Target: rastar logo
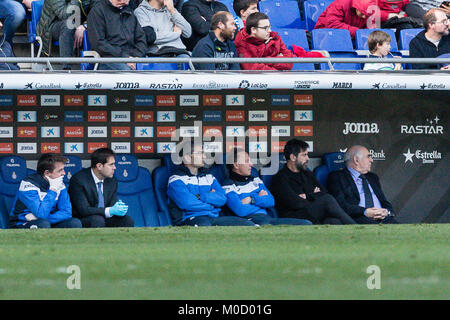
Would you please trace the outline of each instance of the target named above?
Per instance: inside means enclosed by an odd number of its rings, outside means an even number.
[[[175,106],[176,104],[176,96],[174,95],[161,95],[156,97],[156,105],[159,106]]]
[[[410,149],[409,147],[407,153],[402,153],[405,157],[405,163],[408,162],[414,163],[413,158],[415,157],[418,161],[422,160],[422,164],[434,164],[436,160],[441,160],[442,158],[442,154],[436,150],[429,152],[424,151],[420,150],[416,150],[413,154]]]
[[[222,96],[220,95],[204,95],[203,98],[203,105],[206,106],[221,106],[222,104]]]
[[[137,122],[153,122],[154,118],[154,112],[152,111],[136,111],[134,115],[134,121]]]
[[[64,137],[84,137],[84,128],[82,127],[64,127]]]
[[[434,119],[426,119],[426,124],[420,125],[401,125],[400,130],[402,134],[417,134],[434,135],[443,134],[443,127],[442,125],[438,125],[438,123],[441,119],[436,115]]]
[[[245,112],[242,110],[227,110],[226,113],[226,121],[230,122],[237,121],[245,121]]]
[[[105,142],[89,142],[88,145],[88,153],[92,153],[98,149],[102,148],[106,148],[107,147],[107,143]]]
[[[369,133],[373,134],[375,133],[379,133],[378,123],[355,123],[345,122],[345,127],[342,132],[345,135],[349,134],[362,133]]]
[[[41,143],[41,153],[60,153],[61,149],[60,147],[60,143]]]
[[[167,127],[157,127],[157,137],[160,138],[171,137],[176,135],[176,127],[174,126],[171,126]]]
[[[294,95],[294,105],[313,105],[313,96],[311,95],[296,95],[298,94]]]
[[[179,79],[175,79],[174,83],[152,83],[150,84],[149,89],[155,89],[159,90],[163,89],[176,90],[182,89],[183,85],[183,84],[177,82],[178,80]]]
[[[18,95],[17,98],[17,105],[20,106],[37,106],[37,99],[36,95]]]
[[[136,142],[134,145],[134,152],[137,153],[154,153],[154,151],[153,142]]]
[[[107,120],[107,112],[105,111],[88,111],[88,122],[106,122]]]

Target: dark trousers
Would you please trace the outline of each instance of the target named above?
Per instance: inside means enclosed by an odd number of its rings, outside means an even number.
[[[265,214],[256,214],[245,217],[249,220],[259,225],[312,225],[312,222],[308,220],[303,219],[289,218],[273,218]]]
[[[310,202],[306,208],[306,213],[302,212],[300,218],[306,219],[310,220],[314,224],[356,224],[355,220],[354,220],[341,208],[337,202],[334,197],[329,194],[324,194]]]
[[[98,215],[92,215],[81,219],[81,222],[84,228],[92,228],[115,227],[134,227],[134,222],[132,218],[128,215],[122,216],[113,216],[110,218],[106,218],[102,216]]]
[[[384,219],[383,220],[368,218],[370,217],[363,216],[354,218],[355,221],[359,224],[381,224],[379,223],[386,224],[398,224],[398,223],[392,215],[388,216]]]
[[[215,218],[208,216],[198,216],[191,219],[187,219],[181,222],[180,225],[195,226],[199,226],[197,227],[204,226],[255,226],[255,224],[249,220],[234,216],[220,216]]]
[[[59,41],[59,53],[60,57],[70,57],[74,56],[74,37],[76,28],[69,28],[66,20],[62,20],[57,22],[52,26],[51,33],[52,37],[52,41]],[[63,64],[63,69],[71,69],[71,64]]]
[[[43,219],[39,219],[31,221],[28,222],[22,225],[15,226],[15,228],[24,229],[50,228],[81,228],[82,224],[80,220],[76,218],[71,218],[55,224],[51,224],[48,220]]]

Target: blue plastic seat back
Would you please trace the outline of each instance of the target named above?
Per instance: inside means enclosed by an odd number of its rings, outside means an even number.
[[[301,19],[299,7],[297,0],[285,0],[283,1],[275,0],[273,1],[263,1],[259,3],[260,11],[264,13],[269,16],[270,22],[272,27],[287,28],[304,28],[304,23]]]
[[[292,50],[292,45],[297,45],[308,51],[309,50],[309,46],[306,34],[306,30],[302,29],[284,28],[277,28],[275,31],[279,34],[287,48]],[[295,63],[292,70],[315,70],[314,64],[310,63]]]
[[[88,36],[88,32],[86,29],[83,33],[83,49],[80,53],[81,57],[84,57],[84,51],[90,51],[91,49],[91,48],[90,42]],[[80,65],[80,69],[83,70],[93,70],[94,68],[94,64],[85,63],[81,63]]]
[[[314,173],[316,177],[322,185],[322,186],[327,187],[327,180],[329,173],[334,172],[332,171],[337,171],[345,167],[344,158],[344,153],[340,152],[335,152],[331,153],[327,153],[322,156],[322,165],[315,168]]]
[[[168,206],[168,199],[167,190],[168,182],[170,175],[167,167],[162,166],[154,169],[152,174],[153,176],[153,181],[155,196],[158,208],[160,221],[160,226],[165,226],[172,225],[172,223]]]
[[[304,12],[305,18],[305,26],[308,31],[310,31],[314,29],[315,24],[316,24],[319,17],[322,13],[329,5],[332,1],[318,0],[309,0],[304,2],[303,3]]]
[[[311,31],[311,40],[312,48],[318,50],[326,50],[330,52],[353,52],[354,50],[351,36],[349,31],[345,29],[315,29]]]
[[[261,180],[263,181],[265,186],[269,189],[270,189],[271,183],[273,177],[279,170],[283,168],[286,163],[286,160],[283,153],[273,153],[271,156],[271,161],[270,165],[261,168],[260,173]],[[272,164],[275,160],[278,163],[274,163],[272,167]]]
[[[391,38],[391,52],[398,52],[398,48],[394,30],[390,29],[359,29],[356,31],[355,40],[355,45],[357,50],[368,50],[368,46],[367,41],[369,36],[372,32],[377,30],[386,32]]]
[[[182,70],[186,70],[190,69],[187,63],[183,63],[181,67],[179,67],[177,63],[137,63],[136,66],[136,70]]]
[[[230,13],[234,16],[237,16],[238,14],[239,13],[235,13],[233,8],[233,4],[234,0],[220,0],[219,2],[223,3],[227,8]]]
[[[82,162],[80,157],[72,155],[67,155],[65,156],[68,160],[64,166],[65,174],[63,181],[67,187],[71,178],[71,177],[82,169]]]
[[[136,227],[155,227],[159,226],[158,212],[155,199],[151,175],[148,169],[139,166],[135,156],[127,154],[123,154],[119,155],[116,155],[116,169],[114,176],[118,181],[117,197],[128,205],[128,210],[127,214],[133,218]]]
[[[169,175],[172,175],[181,164],[181,160],[180,158],[180,163],[177,163],[177,164],[172,161],[172,154],[165,154],[163,157],[162,162],[162,166],[165,166],[168,170]]]
[[[362,68],[361,63],[332,63],[334,70],[361,70]],[[330,55],[333,58],[358,58],[358,55],[354,52],[331,52]],[[321,63],[319,66],[320,70],[329,70],[329,67],[327,63]]]
[[[409,50],[409,45],[411,40],[419,33],[425,29],[419,28],[415,28],[413,29],[402,29],[400,32],[400,46],[402,50]]]
[[[36,28],[41,16],[41,13],[44,2],[44,0],[36,0],[31,3],[31,19],[29,22],[29,42],[32,43],[36,41]]]

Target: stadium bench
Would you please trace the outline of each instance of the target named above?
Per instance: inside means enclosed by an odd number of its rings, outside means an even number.
[[[345,167],[344,158],[344,152],[334,152],[332,153],[327,153],[322,156],[322,164],[314,169],[314,174],[320,183],[326,188],[327,184],[327,180],[329,173],[339,170]]]
[[[69,160],[64,164],[65,175],[63,181],[66,186],[67,187],[68,187],[70,180],[75,173],[79,172],[82,168],[82,162],[80,157],[72,155],[66,155],[65,157]]]

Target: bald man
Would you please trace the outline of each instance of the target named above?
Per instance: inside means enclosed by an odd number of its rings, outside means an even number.
[[[357,223],[362,224],[395,223],[399,223],[394,219],[394,213],[392,204],[387,200],[383,192],[377,175],[370,172],[373,160],[367,148],[357,145],[349,148],[345,154],[344,159],[346,166],[344,169],[330,173],[328,180],[328,190],[336,199],[345,212],[353,218]]]

